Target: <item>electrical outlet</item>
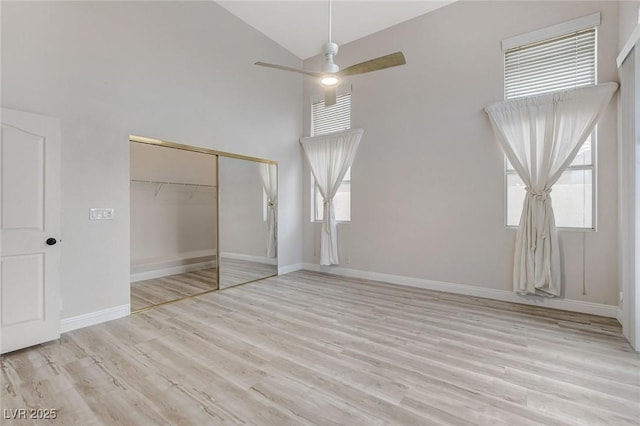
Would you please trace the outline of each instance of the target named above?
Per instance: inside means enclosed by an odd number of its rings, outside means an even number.
[[[621,292],[623,291],[619,292],[619,301],[620,303],[623,302],[623,292]]]
[[[112,208],[90,208],[90,214],[89,219],[92,220],[112,220],[114,217],[114,209]]]

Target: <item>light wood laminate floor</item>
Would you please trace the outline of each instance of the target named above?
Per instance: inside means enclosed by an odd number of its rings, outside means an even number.
[[[131,310],[134,311],[156,305],[180,299],[216,289],[217,287],[217,272],[216,268],[210,268],[201,270],[172,275],[163,277],[134,282],[131,283]]]
[[[252,281],[278,274],[277,265],[275,265],[244,260],[233,259],[221,257],[220,270],[220,289],[224,289]]]
[[[263,425],[337,424],[360,425],[399,424],[490,425],[637,425],[640,417],[640,359],[621,335],[620,326],[612,319],[512,304],[311,272],[297,272],[181,301],[118,320],[64,334],[59,341],[1,356],[1,408],[57,408],[57,424],[176,425],[258,424]],[[30,425],[30,420],[3,420],[2,424]]]

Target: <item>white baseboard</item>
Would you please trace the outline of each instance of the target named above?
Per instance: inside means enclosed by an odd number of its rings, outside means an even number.
[[[228,259],[241,260],[265,264],[273,265],[277,265],[277,258],[270,258],[265,256],[245,255],[247,254],[224,252],[220,252],[221,259],[227,258]]]
[[[296,271],[303,269],[305,264],[301,263],[297,263],[297,264],[288,265],[284,266],[278,268],[278,275],[281,275]]]
[[[536,296],[521,296],[513,292],[501,290],[422,279],[351,269],[335,266],[323,266],[304,262],[303,269],[322,272],[356,278],[375,280],[395,284],[465,295],[502,301],[550,308],[614,318],[618,318],[618,306],[610,305],[566,299],[553,299]]]
[[[131,282],[135,282],[177,274],[216,267],[216,250],[211,249],[203,250],[176,253],[171,255],[152,258],[138,259],[131,260]]]
[[[118,306],[99,311],[68,318],[60,320],[60,332],[63,333],[90,326],[120,318],[130,315],[130,304]]]
[[[620,306],[616,306],[616,318],[618,322],[622,325],[623,321],[623,316],[622,309]]]
[[[200,250],[176,253],[169,255],[147,258],[137,258],[131,260],[131,270],[132,272],[145,270],[145,268],[153,269],[159,265],[174,266],[187,263],[195,259],[208,260],[202,258],[215,258],[217,253],[215,249],[206,249],[204,250]]]
[[[163,277],[182,273],[218,267],[214,259],[213,261],[200,262],[196,263],[167,267],[140,272],[132,273],[130,278],[131,282],[134,282]]]

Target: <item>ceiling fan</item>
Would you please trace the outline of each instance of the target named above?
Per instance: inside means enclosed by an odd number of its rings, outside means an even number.
[[[321,71],[310,71],[284,66],[262,62],[255,62],[255,65],[299,73],[320,79],[320,83],[325,86],[324,95],[325,106],[329,106],[336,103],[336,87],[342,77],[366,73],[379,70],[406,64],[405,58],[402,52],[397,52],[359,63],[342,69],[333,61],[338,52],[339,47],[337,43],[332,42],[331,32],[332,26],[332,7],[331,0],[329,0],[329,11],[328,42],[323,45],[322,50],[325,57],[325,62]]]

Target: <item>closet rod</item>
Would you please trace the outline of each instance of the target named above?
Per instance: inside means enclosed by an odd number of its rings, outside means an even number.
[[[135,179],[131,179],[131,182],[147,183],[154,184],[166,184],[179,185],[188,186],[207,187],[211,187],[215,189],[216,185],[204,184],[186,183],[178,182],[162,181],[142,180]]]

